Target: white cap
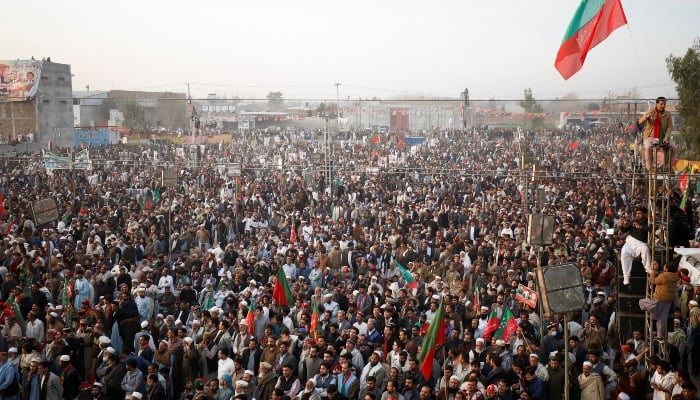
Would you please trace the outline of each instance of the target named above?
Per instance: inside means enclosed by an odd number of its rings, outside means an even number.
[[[479,343],[483,344],[485,342],[484,338],[478,338],[477,337],[476,342]]]
[[[99,382],[94,382],[92,386],[98,387],[101,388],[103,387],[103,384]]]
[[[108,337],[103,335],[98,338],[98,342],[101,344],[111,344],[111,339]]]
[[[528,357],[533,357],[537,359],[539,359],[539,356],[537,354],[533,353],[532,353],[528,355],[530,356]]]
[[[620,392],[618,395],[618,400],[629,400],[631,399],[629,395],[624,392]]]
[[[249,383],[247,381],[243,380],[237,380],[235,383],[236,386],[247,387],[249,386]]]
[[[191,344],[193,343],[193,339],[190,337],[186,337],[182,340],[184,340],[184,342]]]
[[[585,361],[583,364],[583,366],[586,366],[591,367],[594,365],[589,361]]]
[[[116,354],[117,353],[115,349],[114,348],[110,346],[111,347],[108,347],[104,350],[112,354]]]
[[[140,392],[132,392],[132,397],[136,397],[135,398],[140,400],[144,397],[143,396]]]
[[[457,382],[461,381],[460,380],[459,377],[455,376],[457,375],[452,375],[449,380],[451,381],[453,380]]]
[[[506,343],[504,340],[498,339],[500,340],[496,340],[495,345],[502,347],[505,347]]]
[[[141,328],[144,329],[148,327],[149,323],[148,321],[144,321],[142,322],[141,323]]]
[[[70,362],[70,356],[68,355],[61,355],[59,360],[63,362]]]
[[[490,309],[486,306],[482,306],[480,307],[481,311],[487,311]]]
[[[698,306],[698,302],[694,300],[690,300],[689,303],[689,305],[696,306]]]
[[[251,377],[255,377],[255,373],[253,371],[249,370],[245,370],[244,373],[245,374],[247,374],[251,376]]]
[[[11,347],[8,349],[8,353],[17,353],[18,351],[19,350],[15,347]]]

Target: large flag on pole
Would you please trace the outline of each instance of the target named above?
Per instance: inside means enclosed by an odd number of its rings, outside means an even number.
[[[437,312],[432,321],[421,345],[421,351],[418,356],[418,360],[420,364],[420,370],[426,381],[429,380],[432,373],[433,363],[435,356],[435,347],[440,344],[444,344],[445,340],[445,323],[443,317],[444,311],[443,304],[443,300],[440,301]]]
[[[406,269],[397,261],[396,260],[396,264],[402,274],[403,278],[406,283],[406,287],[409,288],[414,289],[412,288],[417,288],[418,286],[417,282],[411,272]]]
[[[564,79],[568,79],[581,69],[588,53],[592,49],[608,37],[613,31],[628,23],[620,0],[582,0],[571,21],[566,31],[555,61],[555,66]]]
[[[277,274],[277,277],[273,291],[273,298],[275,301],[277,306],[286,305],[290,306],[295,303],[285,275],[284,270],[280,267]]]

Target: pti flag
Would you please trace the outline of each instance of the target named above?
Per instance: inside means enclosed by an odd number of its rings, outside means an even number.
[[[421,345],[421,351],[418,356],[418,360],[420,364],[420,370],[423,376],[427,380],[429,380],[432,372],[435,355],[435,347],[440,344],[444,344],[445,340],[445,323],[443,317],[444,312],[443,305],[443,300],[441,300],[436,313],[430,325]]]
[[[273,291],[273,298],[275,301],[277,306],[286,305],[290,306],[295,303],[290,289],[288,283],[287,279],[282,268],[280,267],[277,274],[277,277]]]
[[[582,0],[567,29],[555,60],[555,66],[564,79],[568,79],[581,69],[588,53],[592,49],[608,37],[613,31],[628,23],[620,0]]]
[[[491,336],[499,329],[500,325],[500,321],[497,315],[496,309],[492,309],[490,314],[488,318],[487,325],[484,331],[483,336],[484,340],[487,341],[491,340]]]
[[[248,330],[251,335],[254,333],[254,311],[255,303],[254,299],[251,298],[247,314],[246,315],[246,321],[248,325]]]
[[[508,341],[518,328],[518,324],[510,308],[505,307],[503,314],[500,321],[500,326],[494,335],[497,338],[499,338],[505,341]]]
[[[405,282],[406,282],[406,287],[409,288],[417,288],[417,282],[412,274],[406,269],[398,262],[396,262],[396,264],[401,272]]]
[[[318,306],[316,302],[314,302],[313,305],[313,309],[311,317],[310,328],[310,333],[313,339],[317,340],[318,336],[319,324],[318,326],[319,320],[319,313]]]

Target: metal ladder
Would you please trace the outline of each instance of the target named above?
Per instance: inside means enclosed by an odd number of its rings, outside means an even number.
[[[670,197],[667,192],[672,186],[673,173],[670,167],[668,147],[654,146],[654,162],[656,159],[657,151],[661,150],[664,154],[664,163],[648,173],[647,185],[648,189],[648,225],[650,230],[648,240],[652,265],[656,260],[660,267],[669,262],[671,254],[669,247],[670,207]],[[645,332],[646,340],[649,345],[649,351],[646,358],[647,363],[655,355],[664,360],[668,361],[669,352],[667,338],[657,338],[655,325],[650,311],[645,313]],[[647,299],[652,297],[654,288],[649,279],[647,279],[646,294]]]

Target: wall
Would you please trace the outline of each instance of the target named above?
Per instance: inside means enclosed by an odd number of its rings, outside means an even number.
[[[35,99],[38,105],[39,113],[39,133],[37,141],[41,143],[53,142],[60,146],[71,146],[73,142],[73,111],[71,65],[52,62],[43,62],[39,91]],[[61,137],[57,136],[61,131]]]

